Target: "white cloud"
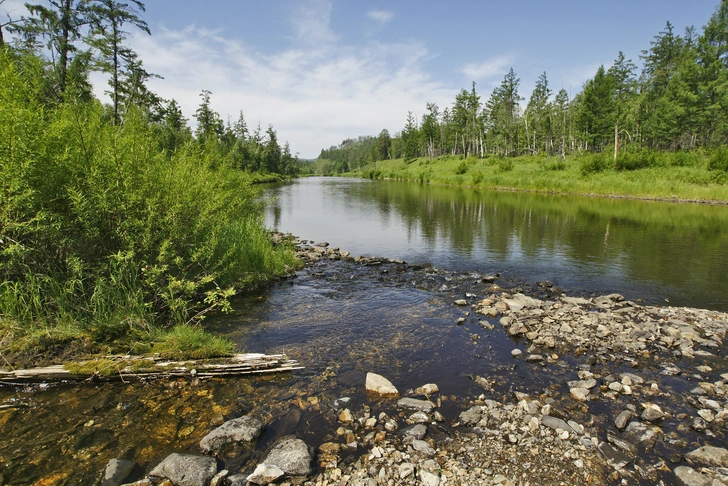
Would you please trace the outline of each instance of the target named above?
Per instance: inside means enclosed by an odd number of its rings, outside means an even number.
[[[505,74],[513,62],[513,57],[509,55],[505,55],[490,59],[489,59],[479,63],[470,63],[465,65],[461,70],[468,80],[477,81],[487,80],[488,79]]]
[[[372,10],[367,13],[367,16],[372,20],[382,25],[389,23],[394,17],[394,13],[384,10]]]
[[[333,5],[332,0],[308,0],[305,4],[298,7],[291,18],[291,21],[296,31],[298,41],[309,44],[326,43],[334,42],[339,39],[332,30],[330,24]]]
[[[363,45],[310,45],[295,42],[295,47],[272,53],[262,53],[238,40],[226,37],[217,31],[190,26],[180,31],[158,29],[153,36],[136,33],[130,38],[131,46],[137,51],[147,70],[163,76],[163,80],[149,80],[150,88],[166,99],[174,98],[179,102],[186,116],[194,126],[193,114],[199,105],[201,89],[212,91],[212,107],[226,120],[229,114],[235,121],[240,110],[244,111],[249,128],[253,129],[259,123],[264,131],[269,123],[274,126],[281,140],[289,140],[292,151],[306,158],[315,158],[322,149],[359,135],[377,135],[384,127],[393,133],[402,129],[409,110],[424,110],[425,103],[431,101],[443,106],[450,105],[456,91],[453,87],[432,80],[421,65],[431,56],[425,45],[416,42],[400,43],[370,43]],[[105,79],[97,75],[93,79],[97,95],[108,102]]]

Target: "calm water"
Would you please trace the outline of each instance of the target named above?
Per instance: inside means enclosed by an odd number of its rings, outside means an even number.
[[[308,239],[329,242],[356,255],[373,255],[404,259],[409,262],[427,262],[452,270],[473,270],[494,272],[531,282],[548,280],[568,291],[619,292],[631,299],[642,299],[647,303],[679,305],[728,310],[728,207],[704,206],[658,202],[482,191],[383,181],[337,178],[308,178],[270,187],[265,194],[273,199],[267,207],[266,218],[268,226]]]

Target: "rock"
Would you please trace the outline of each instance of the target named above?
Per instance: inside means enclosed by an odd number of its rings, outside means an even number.
[[[465,306],[467,305],[467,301],[464,299],[459,299],[454,301],[454,304],[458,306]]]
[[[515,321],[508,329],[508,335],[511,336],[522,335],[527,333],[528,329],[523,322],[519,321]]]
[[[427,384],[422,386],[415,389],[414,393],[417,395],[425,395],[427,396],[432,395],[438,392],[439,392],[439,387],[435,384]]]
[[[168,456],[149,473],[150,476],[164,478],[168,479],[177,486],[194,486],[207,485],[217,472],[217,462],[213,457],[173,453]]]
[[[560,429],[567,432],[576,434],[577,432],[563,420],[556,417],[550,416],[543,416],[541,424],[554,430]]]
[[[602,442],[596,447],[602,455],[610,466],[618,470],[623,468],[630,462],[630,458],[625,455],[610,445],[606,442]]]
[[[572,388],[571,387],[570,392],[571,397],[578,401],[583,402],[587,401],[589,393],[589,390],[585,388]]]
[[[101,482],[101,486],[118,486],[122,485],[131,473],[136,465],[135,462],[123,459],[114,458],[110,460],[105,469]]]
[[[408,421],[408,422],[413,423],[421,424],[430,422],[430,418],[426,413],[419,411],[418,411],[409,416]]]
[[[338,416],[338,420],[343,423],[348,424],[353,423],[354,421],[354,417],[350,410],[347,408],[341,411]]]
[[[615,420],[615,426],[620,430],[624,429],[628,425],[629,421],[634,415],[631,411],[625,410],[620,413]]]
[[[426,412],[430,412],[435,408],[435,404],[433,402],[426,400],[422,400],[410,398],[401,398],[397,403],[397,407],[400,408],[415,410]]]
[[[660,409],[660,407],[654,404],[646,404],[643,412],[641,416],[643,420],[652,422],[656,421],[661,420],[665,417],[665,413]]]
[[[434,474],[424,470],[420,470],[419,473],[420,479],[423,486],[440,486],[440,480],[438,476]]]
[[[693,451],[692,451],[685,455],[685,459],[689,464],[696,465],[722,467],[728,467],[728,450],[724,448],[709,446],[703,446]]]
[[[477,424],[481,420],[482,414],[482,410],[480,406],[474,406],[469,409],[465,411],[460,414],[459,419],[460,423],[467,426],[471,426]]]
[[[366,378],[366,392],[387,397],[395,397],[399,396],[399,392],[395,386],[388,380],[382,376],[374,373],[367,373]]]
[[[415,468],[414,464],[408,463],[402,463],[404,464],[400,464],[398,468],[399,478],[402,479],[414,474]]]
[[[234,475],[228,476],[227,480],[228,482],[228,486],[244,486],[248,483],[247,478],[245,475],[241,474],[236,474]]]
[[[430,444],[423,440],[414,439],[412,442],[412,447],[417,451],[425,455],[430,456],[435,456],[436,452],[430,445]]]
[[[631,456],[637,455],[637,448],[633,444],[626,440],[609,431],[607,434],[607,438],[608,442],[617,447]]]
[[[515,311],[519,311],[525,308],[539,308],[542,303],[541,301],[524,295],[519,293],[513,295],[511,299],[502,299],[508,306],[510,310]]]
[[[293,436],[288,436],[279,440],[262,462],[279,468],[286,474],[293,476],[308,476],[311,472],[311,464],[313,457],[311,451],[304,441]]]
[[[259,463],[253,473],[246,478],[248,482],[260,485],[265,485],[276,480],[285,474],[280,468],[274,465],[263,463]]]
[[[341,409],[342,408],[348,407],[351,402],[352,402],[352,398],[350,397],[343,397],[337,399],[333,401],[332,406],[333,409],[337,411]]]
[[[255,441],[263,431],[264,425],[259,419],[251,416],[244,416],[226,422],[206,435],[200,442],[200,447],[203,452],[208,453],[213,453],[218,451],[229,444],[249,443]]]
[[[677,480],[676,484],[683,486],[711,486],[713,483],[712,478],[702,474],[687,466],[678,466],[674,471]]]
[[[534,354],[530,354],[526,357],[525,361],[532,363],[540,363],[544,361],[544,360],[543,356]]]
[[[405,435],[410,436],[416,439],[421,440],[426,436],[427,432],[427,427],[421,424],[417,424],[405,430]]]
[[[226,479],[229,473],[230,472],[226,469],[222,469],[224,470],[219,471],[212,479],[209,484],[209,486],[224,486],[225,483],[226,485]]]
[[[516,348],[511,351],[511,355],[516,358],[521,357],[523,354],[523,352],[519,349]]]

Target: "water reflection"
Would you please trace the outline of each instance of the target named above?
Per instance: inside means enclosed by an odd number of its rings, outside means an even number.
[[[267,194],[276,198],[266,207],[268,225],[306,238],[328,241],[355,254],[388,256],[413,261],[426,261],[452,269],[473,269],[502,272],[526,280],[550,280],[568,290],[621,292],[633,299],[641,298],[650,303],[665,303],[727,310],[728,301],[728,208],[722,207],[598,198],[552,196],[523,193],[480,191],[385,181],[312,178],[270,187]]]

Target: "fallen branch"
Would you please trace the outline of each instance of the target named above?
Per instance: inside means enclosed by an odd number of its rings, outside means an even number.
[[[25,381],[53,381],[99,379],[112,379],[128,380],[150,378],[193,376],[201,377],[232,376],[280,372],[304,369],[294,360],[290,360],[285,354],[271,355],[249,353],[232,355],[232,357],[212,360],[168,361],[155,357],[109,356],[95,360],[36,368],[11,370],[0,370],[0,381],[8,382]]]

